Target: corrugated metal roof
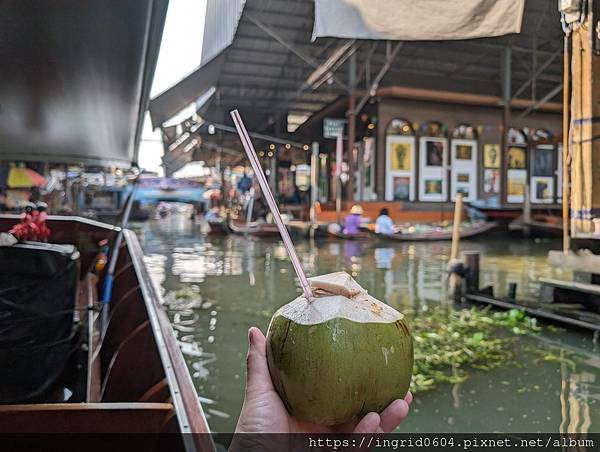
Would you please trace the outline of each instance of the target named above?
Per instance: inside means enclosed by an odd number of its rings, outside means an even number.
[[[343,86],[348,84],[348,61],[335,70],[336,82],[320,84],[316,89],[305,84],[317,65],[322,65],[346,40],[322,37],[311,43],[314,15],[313,0],[247,0],[230,44],[222,53],[223,61],[215,81],[217,91],[204,116],[210,121],[230,124],[229,111],[238,108],[251,130],[284,135],[286,114],[311,115],[348,92]],[[500,96],[502,91],[500,78],[502,53],[507,46],[512,47],[512,93],[516,92],[529,79],[533,72],[548,60],[552,60],[535,81],[535,96],[538,100],[562,82],[562,35],[556,3],[545,0],[527,0],[521,33],[501,37],[459,41],[405,42],[379,86],[402,86]],[[365,90],[385,63],[389,49],[384,41],[356,41],[356,58],[358,71],[357,90]],[[226,32],[212,33],[222,22],[224,29],[231,30],[236,11],[223,12],[224,3],[210,0],[208,17],[218,17],[207,30],[204,42],[208,53],[227,45],[229,36]],[[532,85],[520,89],[519,98],[533,98]]]

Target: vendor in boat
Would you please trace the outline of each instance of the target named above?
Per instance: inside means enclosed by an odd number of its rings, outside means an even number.
[[[381,413],[371,412],[360,419],[342,425],[330,427],[301,421],[289,414],[283,402],[274,388],[268,368],[267,355],[267,342],[265,336],[258,328],[252,327],[248,333],[249,345],[247,359],[247,375],[245,397],[236,428],[236,433],[345,433],[368,434],[391,433],[408,415],[413,396],[409,391],[403,399],[396,399],[385,408]],[[266,450],[260,446],[261,441],[269,441],[273,439],[263,435],[256,443],[256,437],[251,437],[250,448],[246,448],[240,443],[238,448],[232,447],[233,450]],[[245,435],[237,435],[238,440]]]
[[[390,235],[394,233],[394,227],[393,220],[390,218],[388,208],[382,208],[378,217],[375,224],[375,233],[379,234]]]
[[[361,216],[363,215],[364,211],[360,205],[357,204],[352,207],[350,211],[350,216],[346,217],[344,225],[343,233],[347,235],[356,235],[360,233]]]

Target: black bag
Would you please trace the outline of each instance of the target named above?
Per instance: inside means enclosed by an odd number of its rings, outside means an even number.
[[[73,316],[77,294],[80,267],[78,250],[72,245],[58,245],[32,242],[6,247],[0,247],[0,403],[13,403],[25,401],[42,394],[55,384],[63,372],[71,351],[74,334]]]

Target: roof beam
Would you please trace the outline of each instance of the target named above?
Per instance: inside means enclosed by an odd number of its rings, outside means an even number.
[[[275,40],[299,58],[309,65],[315,69],[319,67],[318,63],[308,56],[304,54],[292,44],[288,42],[284,39],[277,33],[270,28],[265,25],[253,16],[249,14],[244,15],[260,29],[265,33]],[[333,81],[339,85],[343,88],[347,90],[347,86],[336,78],[337,77],[332,77]]]
[[[525,91],[529,85],[542,74],[544,70],[552,64],[556,58],[558,56],[562,53],[562,49],[558,50],[550,57],[540,66],[535,71],[517,90],[512,97],[514,98],[518,97],[521,93]]]
[[[563,84],[561,83],[554,88],[549,92],[541,99],[537,102],[522,112],[519,116],[519,118],[523,118],[528,115],[532,112],[538,109],[547,103],[553,98],[561,92],[563,88]]]

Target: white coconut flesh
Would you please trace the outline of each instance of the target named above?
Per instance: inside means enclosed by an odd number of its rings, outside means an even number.
[[[360,323],[390,323],[403,319],[404,315],[382,302],[371,296],[348,274],[343,271],[309,278],[309,283],[316,296],[315,300],[309,301],[303,296],[298,298],[282,307],[274,315],[281,315],[297,324],[306,325],[312,325],[326,322],[335,318],[341,318]]]

